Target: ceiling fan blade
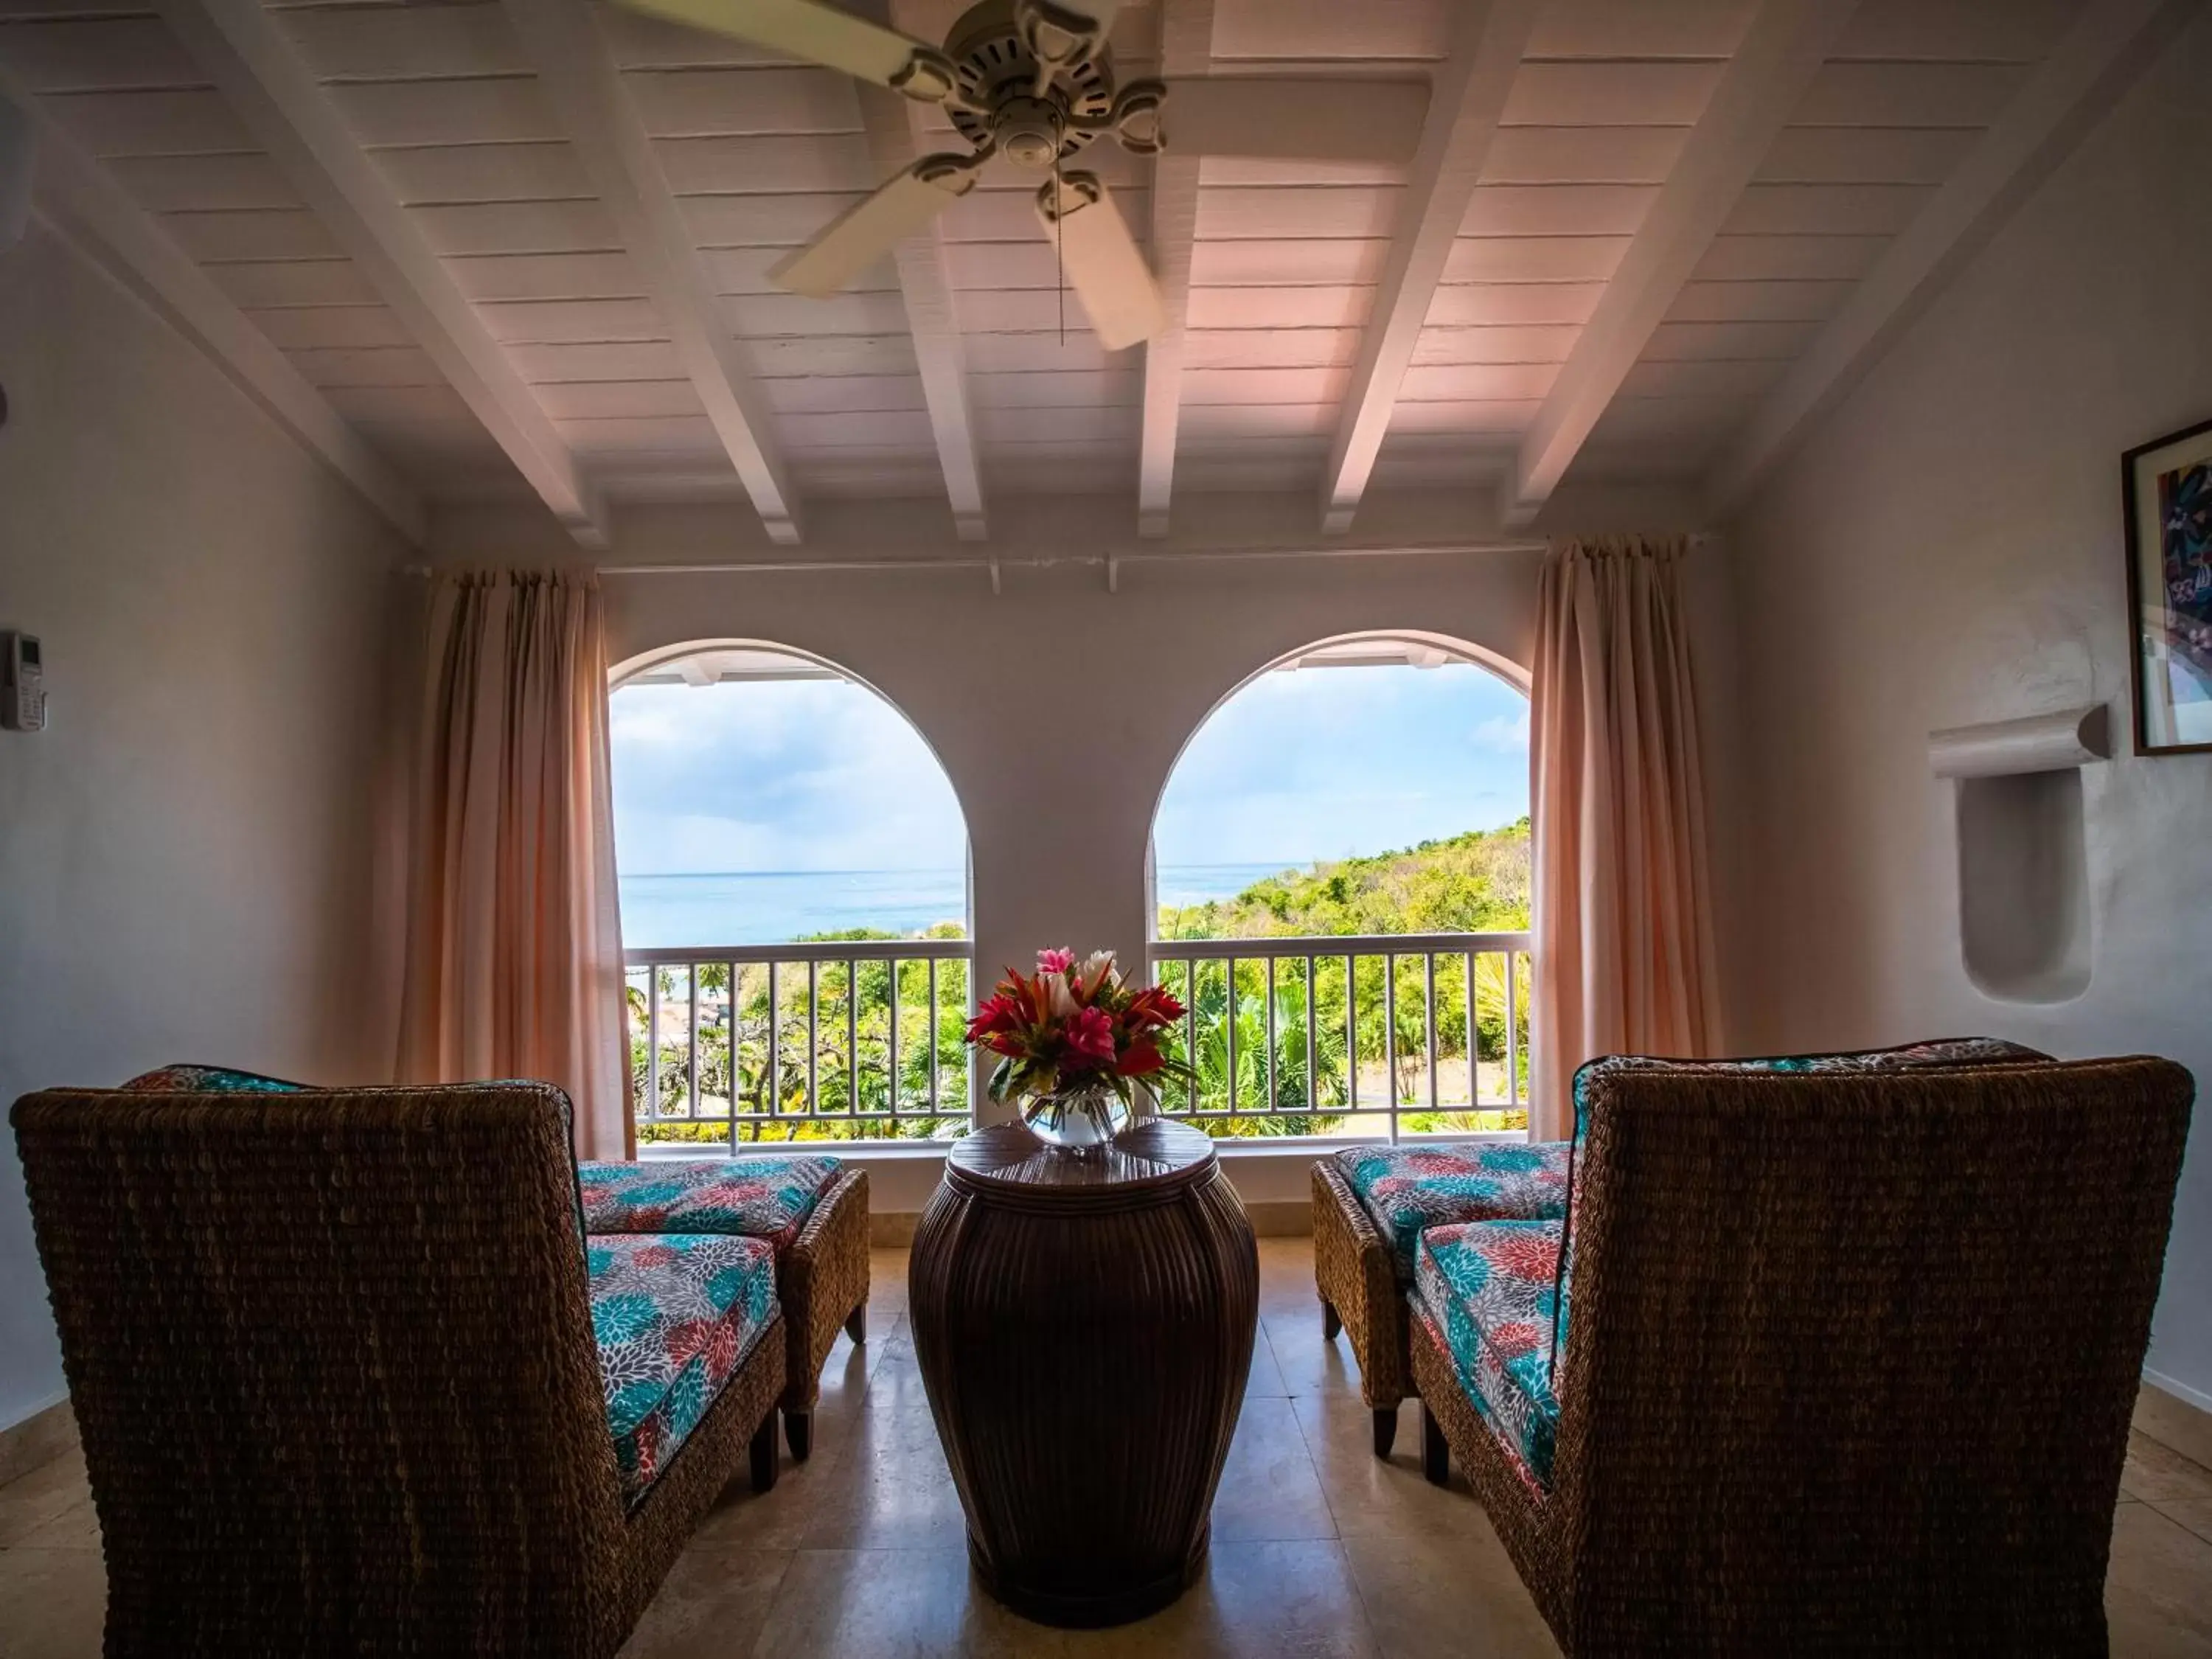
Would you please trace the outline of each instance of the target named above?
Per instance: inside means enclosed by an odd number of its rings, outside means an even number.
[[[1410,161],[1419,142],[1430,92],[1425,81],[1209,76],[1169,79],[1159,119],[1166,153],[1292,160],[1339,160],[1398,162]]]
[[[941,102],[956,84],[951,64],[938,48],[820,0],[620,0],[632,9],[708,31],[741,39],[897,90],[924,101]]]
[[[1065,270],[1104,349],[1114,352],[1152,337],[1166,328],[1168,319],[1157,283],[1123,216],[1095,174],[1079,172],[1066,173],[1061,180],[1059,212],[1050,210],[1054,185],[1046,183],[1039,195],[1039,216],[1059,242]]]
[[[864,269],[890,252],[902,239],[926,227],[936,216],[974,187],[981,161],[979,157],[938,155],[921,158],[830,223],[810,245],[778,262],[769,272],[769,280],[786,291],[824,299],[847,287]]]

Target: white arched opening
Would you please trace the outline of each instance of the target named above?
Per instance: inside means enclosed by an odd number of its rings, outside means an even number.
[[[738,1147],[763,1141],[935,1139],[965,1129],[969,1095],[962,1028],[969,1000],[969,841],[958,798],[932,747],[903,714],[872,687],[823,658],[767,641],[718,639],[665,647],[618,664],[611,674],[610,726],[617,856],[629,986],[632,1077],[642,1148]]]
[[[1222,1133],[1392,1137],[1524,1133],[1530,836],[1527,672],[1465,641],[1416,630],[1341,635],[1284,654],[1223,696],[1185,742],[1156,805],[1147,868],[1154,972],[1194,1007],[1182,1037],[1200,1080],[1167,1104]]]

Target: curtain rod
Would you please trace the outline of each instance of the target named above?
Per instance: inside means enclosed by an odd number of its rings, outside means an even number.
[[[1139,562],[1164,562],[1261,559],[1375,557],[1541,552],[1544,542],[1522,540],[1359,547],[1266,548],[1127,551],[1017,556],[975,554],[901,558],[834,558],[597,564],[592,568],[604,576],[735,574],[784,574],[823,571],[854,572],[996,570],[1078,566],[1092,568]],[[433,568],[425,562],[404,566],[405,574],[428,576]]]
[[[613,564],[596,567],[601,575],[718,574],[723,572],[789,572],[829,570],[1042,569],[1062,566],[1096,568],[1136,562],[1172,562],[1275,559],[1375,557],[1541,552],[1542,542],[1519,542],[1461,543],[1362,548],[1168,550],[1020,556],[958,555],[945,557],[854,560],[834,559],[693,563]]]
[[[1112,588],[1121,564],[1137,562],[1173,563],[1231,561],[1364,558],[1542,553],[1550,544],[1542,538],[1400,544],[1369,547],[1321,547],[1155,550],[1020,556],[974,554],[903,558],[832,558],[597,564],[592,568],[601,576],[692,575],[732,574],[764,574],[988,571],[995,591],[1006,569],[1044,569],[1061,566],[1106,568]],[[431,566],[418,562],[404,568],[406,574],[421,576],[431,574]],[[1693,532],[1686,538],[1692,547],[1705,544],[1712,538],[1707,532]]]

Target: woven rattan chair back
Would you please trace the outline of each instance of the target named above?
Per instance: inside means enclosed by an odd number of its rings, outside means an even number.
[[[2161,1267],[2194,1087],[2185,1071],[2143,1059],[1854,1075],[1690,1069],[1620,1073],[1595,1082],[1575,1176],[1571,1286],[1553,1492],[1542,1506],[1540,1594],[1572,1652],[2101,1652],[2103,1586],[2117,1486]]]
[[[557,1652],[605,1623],[605,1573],[619,1552],[623,1512],[595,1363],[564,1098],[542,1085],[491,1085],[258,1096],[54,1092],[26,1097],[12,1115],[110,1568],[109,1653]]]

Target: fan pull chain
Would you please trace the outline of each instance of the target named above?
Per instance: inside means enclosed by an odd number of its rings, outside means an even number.
[[[1059,344],[1064,349],[1066,342],[1065,319],[1065,276],[1063,247],[1065,198],[1061,173],[1060,155],[1055,149],[1053,165],[1055,214],[1054,223],[1056,274],[1056,301],[1058,315]]]

